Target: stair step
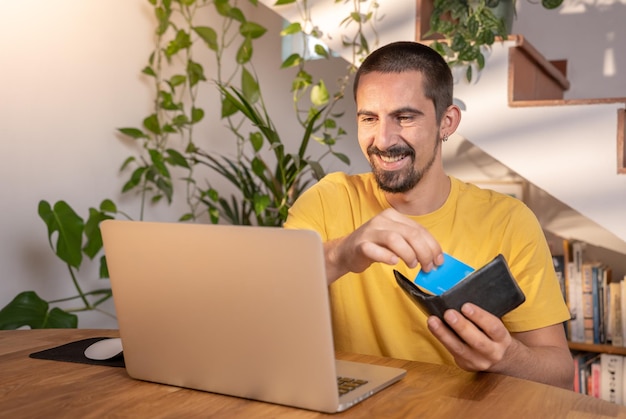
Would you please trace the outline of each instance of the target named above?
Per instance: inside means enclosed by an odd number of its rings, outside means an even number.
[[[516,46],[509,49],[509,100],[511,104],[518,101],[563,99],[563,94],[571,86],[566,76],[567,60],[550,61],[537,51],[523,35],[512,35],[508,38],[516,41]]]

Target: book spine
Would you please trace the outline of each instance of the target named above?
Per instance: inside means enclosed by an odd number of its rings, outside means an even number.
[[[610,341],[613,346],[624,346],[623,333],[621,299],[622,301],[621,292],[621,282],[610,282],[609,301],[609,305],[608,309],[609,313],[608,329],[610,332]]]
[[[609,286],[611,279],[611,269],[601,264],[599,267],[599,300],[600,306],[599,343],[601,344],[605,344],[609,342],[607,338],[608,319],[609,301]]]
[[[592,315],[593,323],[593,344],[599,344],[604,343],[603,340],[603,299],[603,290],[602,285],[603,277],[600,266],[595,265],[591,266],[592,276],[592,289],[593,311]]]
[[[600,390],[601,382],[601,369],[600,360],[595,360],[591,365],[591,384],[589,394],[597,399],[601,398]]]
[[[585,342],[583,306],[582,277],[582,243],[575,241],[572,245],[572,262],[568,266],[568,271],[570,278],[570,308],[572,316],[571,325],[572,342]]]
[[[623,342],[621,346],[625,346],[626,342],[626,275],[624,280],[620,281],[620,309],[621,313],[620,317],[621,323],[621,334]]]
[[[588,264],[582,264],[582,291],[583,307],[584,329],[584,342],[589,343],[594,343],[594,317],[595,319],[594,313],[597,309],[597,304],[594,302],[597,301],[597,287],[593,279],[592,266]]]
[[[567,288],[565,268],[565,263],[563,255],[556,255],[552,257],[553,263],[554,268],[564,301],[567,301]]]
[[[613,354],[601,354],[600,361],[601,370],[600,373],[600,399],[621,405],[623,400],[623,382],[624,356]]]

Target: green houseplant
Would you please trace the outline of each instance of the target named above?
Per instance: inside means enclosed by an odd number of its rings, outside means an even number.
[[[182,222],[226,222],[235,224],[277,226],[286,218],[288,208],[310,182],[324,175],[321,160],[331,155],[349,165],[349,159],[332,147],[345,133],[336,120],[341,114],[335,107],[343,98],[349,75],[356,67],[354,62],[349,65],[333,93],[322,79],[318,80],[306,70],[306,60],[296,52],[283,62],[281,67],[295,72],[292,87],[294,109],[303,134],[295,150],[290,151],[274,124],[264,101],[261,85],[253,66],[254,41],[265,35],[266,28],[247,17],[236,0],[147,0],[152,5],[156,19],[154,48],[142,73],[152,84],[155,92],[153,108],[138,127],[120,127],[119,132],[135,141],[140,151],[131,155],[121,164],[121,172],[128,176],[122,187],[122,193],[136,193],[140,221],[147,205],[170,204],[176,199],[183,199],[189,209],[177,219]],[[101,220],[120,217],[134,219],[110,199],[105,199],[83,219],[67,202],[39,202],[38,213],[46,225],[50,247],[67,268],[76,294],[63,299],[48,302],[33,291],[21,292],[0,311],[0,329],[59,327],[78,327],[77,312],[94,310],[109,315],[99,307],[112,296],[99,228]],[[198,135],[198,129],[208,111],[218,113],[232,134],[233,156],[218,155],[205,147],[206,139]],[[367,42],[361,34],[362,26],[374,22],[375,12],[360,12],[364,2],[357,2],[354,10],[343,22],[344,45],[352,47],[355,61],[370,52]],[[94,290],[83,290],[79,276],[88,263],[96,263],[104,285]],[[202,83],[213,83],[221,102],[219,109],[205,110],[199,106]],[[197,23],[207,10],[221,18],[221,23],[212,27]],[[215,176],[228,180],[236,192],[223,192],[212,186]],[[209,75],[202,63],[202,54],[212,54],[218,65]],[[280,35],[287,36],[301,32],[304,25],[292,22]],[[309,148],[317,144],[326,150],[318,157],[310,157]],[[314,50],[322,57],[329,58],[331,53],[319,44]],[[307,2],[302,0],[303,20],[308,21]],[[274,7],[280,7],[298,0],[278,0]],[[314,28],[309,36],[320,37],[311,21],[306,26]],[[249,4],[256,7],[257,1],[249,0]],[[369,5],[376,8],[374,0]]]
[[[451,67],[466,67],[465,76],[468,81],[472,80],[474,66],[478,72],[484,68],[485,62],[484,49],[489,47],[496,41],[496,37],[506,38],[510,32],[512,23],[515,13],[515,0],[434,0],[432,13],[430,17],[430,28],[423,38],[434,38],[431,47],[438,51],[446,60]],[[550,10],[559,7],[564,0],[541,0],[541,5],[545,8]]]

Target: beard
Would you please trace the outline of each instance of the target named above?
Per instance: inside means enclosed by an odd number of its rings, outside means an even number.
[[[419,169],[415,167],[415,152],[413,148],[406,144],[401,144],[395,145],[386,150],[381,150],[374,146],[367,147],[367,152],[371,168],[379,188],[385,192],[392,193],[402,193],[410,191],[417,185],[432,166],[436,158],[436,152],[441,142],[438,135],[431,156],[423,167]],[[393,171],[387,171],[377,167],[372,158],[373,154],[385,157],[398,157],[403,156],[411,159],[411,164],[404,169]]]

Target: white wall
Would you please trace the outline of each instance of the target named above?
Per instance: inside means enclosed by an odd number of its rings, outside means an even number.
[[[135,218],[139,218],[139,207],[132,195],[121,195],[120,190],[128,174],[118,175],[119,166],[134,150],[132,142],[121,138],[116,132],[118,127],[138,126],[151,109],[152,91],[147,79],[140,74],[151,51],[154,26],[151,8],[146,0],[112,0],[105,2],[77,0],[26,0],[18,2],[0,2],[0,75],[0,139],[4,161],[0,168],[1,217],[0,222],[0,308],[23,290],[35,290],[43,299],[55,299],[74,295],[67,269],[48,246],[46,228],[37,213],[38,200],[65,200],[85,218],[89,207],[96,206],[105,198],[113,199]],[[297,140],[302,132],[293,118],[280,116],[293,114],[290,89],[294,70],[284,70],[284,76],[276,77],[281,62],[279,33],[282,22],[281,18],[262,7],[247,17],[271,26],[270,32],[256,44],[256,68],[262,80],[262,88],[276,122],[285,139]],[[234,153],[233,138],[219,120],[218,96],[214,87],[208,83],[203,88],[204,99],[201,105],[207,112],[206,120],[197,129],[196,138],[205,141],[205,147],[225,154]],[[337,160],[329,160],[329,170],[367,170],[356,143],[346,140],[338,144],[337,151],[354,156],[354,164],[348,168]],[[329,83],[329,88],[346,66],[340,58],[327,63],[313,63],[317,73]],[[185,210],[179,195],[177,204],[172,209],[162,206],[148,212],[146,219],[174,222]],[[98,313],[81,313],[79,327],[115,327],[116,322]],[[109,284],[96,279],[95,264],[79,274],[84,291]],[[204,65],[208,78],[215,78],[214,61],[205,50],[205,55],[195,57]],[[353,116],[352,101],[347,98],[344,112]],[[347,138],[354,137],[351,117],[345,127],[349,131]],[[105,309],[114,311],[110,303]]]
[[[96,206],[103,198],[112,197],[136,217],[136,208],[131,197],[121,197],[119,192],[124,178],[117,175],[118,167],[134,146],[116,136],[116,127],[137,126],[150,109],[151,89],[140,74],[151,48],[153,25],[150,8],[145,0],[111,0],[104,2],[77,0],[21,0],[16,2],[0,1],[0,145],[4,159],[0,169],[1,218],[0,223],[0,307],[5,305],[20,291],[34,289],[45,299],[66,297],[71,290],[66,269],[48,247],[45,226],[36,213],[38,200],[66,200],[85,217],[89,206]],[[559,32],[568,36],[554,36],[554,25],[532,27],[532,35],[523,32],[540,51],[549,50],[547,57],[553,59],[567,57],[570,62],[570,75],[579,97],[626,96],[624,70],[626,49],[614,48],[615,76],[601,77],[597,68],[598,50],[606,51],[607,43],[597,47],[581,47],[593,40],[603,40],[610,25],[618,33],[618,22],[626,20],[623,2],[616,5],[609,14],[600,13],[595,5],[586,7],[594,11],[585,16],[584,31],[578,18],[569,17],[559,22]],[[263,87],[275,115],[290,115],[289,77],[275,77],[280,60],[278,35],[269,35],[262,39],[264,59],[259,62],[257,69],[262,76],[267,73]],[[355,143],[353,129],[338,149],[352,156],[353,164],[347,171],[355,172],[368,170]],[[204,130],[213,134],[208,140],[220,153],[229,150],[228,138],[220,138],[220,120],[209,114]],[[521,10],[515,28],[522,28],[538,21],[545,11],[536,6]],[[96,313],[81,316],[79,327],[115,327],[115,323]],[[342,72],[345,64],[338,60],[332,64],[318,65],[318,69],[330,76]],[[150,219],[173,220],[181,211],[156,210],[149,214]],[[263,9],[254,18],[260,21],[267,19],[278,27],[281,22]],[[348,99],[346,106],[346,128],[352,128],[353,108]],[[86,289],[100,285],[98,280],[88,280],[91,272],[81,272]],[[285,132],[297,127],[287,119],[277,118]],[[411,27],[401,37],[413,30],[413,22],[400,20]],[[589,68],[575,67],[574,63],[587,63]],[[346,169],[343,165],[335,163],[331,169]]]
[[[96,206],[105,197],[117,198],[119,187],[116,171],[129,148],[116,137],[115,128],[136,123],[147,111],[150,101],[149,90],[139,77],[139,71],[145,62],[151,41],[151,23],[148,17],[147,3],[141,0],[121,0],[102,2],[74,0],[25,0],[17,2],[0,2],[0,70],[0,145],[4,162],[0,166],[1,217],[0,222],[0,263],[2,274],[0,281],[0,307],[5,305],[20,291],[34,288],[44,299],[68,296],[69,276],[64,266],[57,260],[48,246],[45,226],[36,213],[39,200],[67,200],[85,215],[88,206]]]

